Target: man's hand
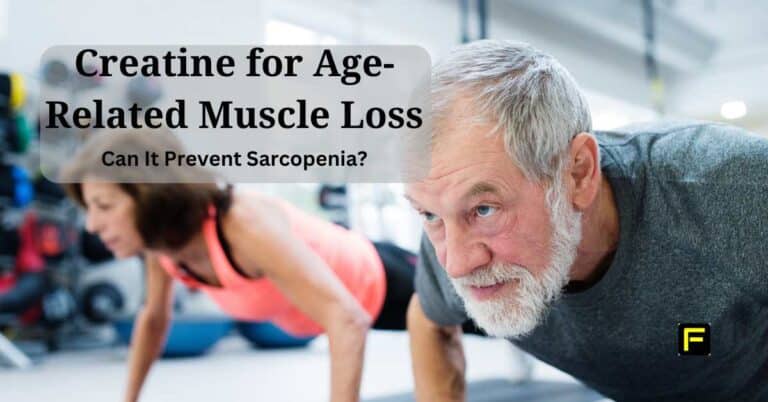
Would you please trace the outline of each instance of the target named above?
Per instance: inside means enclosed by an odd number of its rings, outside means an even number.
[[[466,400],[465,361],[461,339],[462,331],[459,326],[442,327],[432,321],[424,314],[417,295],[413,295],[408,310],[407,320],[414,376],[416,401],[427,402],[433,401],[446,402],[462,401]]]

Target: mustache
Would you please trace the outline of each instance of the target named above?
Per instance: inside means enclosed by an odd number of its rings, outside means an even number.
[[[523,281],[527,279],[533,279],[531,272],[524,268],[514,264],[496,263],[485,268],[481,268],[474,271],[470,274],[459,278],[451,278],[455,286],[468,287],[485,287],[507,282],[516,281]]]

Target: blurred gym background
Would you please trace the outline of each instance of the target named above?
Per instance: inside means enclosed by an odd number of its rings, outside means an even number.
[[[64,198],[60,188],[40,176],[37,149],[38,96],[43,85],[55,86],[74,93],[100,84],[73,80],[64,66],[40,65],[40,56],[48,46],[67,44],[189,44],[193,45],[318,44],[413,44],[423,46],[435,60],[460,43],[484,38],[525,40],[555,56],[573,74],[588,96],[596,131],[659,118],[690,118],[723,121],[768,136],[768,23],[768,4],[758,0],[465,0],[201,1],[0,1],[0,307],[0,399],[4,401],[37,401],[51,398],[85,401],[120,399],[125,375],[126,346],[133,316],[141,304],[143,287],[141,263],[135,259],[116,261],[97,239],[82,231],[82,214]],[[187,357],[163,360],[155,367],[143,394],[148,402],[184,398],[189,401],[224,400],[323,401],[327,393],[327,346],[324,339],[292,340],[263,334],[257,324],[230,322],[202,295],[177,288],[176,319],[165,355]],[[306,209],[378,240],[389,240],[415,251],[420,237],[420,222],[402,197],[401,184],[257,184],[256,189],[281,196]],[[503,400],[591,401],[600,399],[567,376],[515,350],[504,341],[469,337],[466,342],[470,378],[479,388],[528,389],[526,396],[511,390]],[[376,333],[371,336],[363,385],[363,398],[382,398],[413,389],[405,334]],[[147,82],[137,82],[125,99],[150,103],[155,95]]]

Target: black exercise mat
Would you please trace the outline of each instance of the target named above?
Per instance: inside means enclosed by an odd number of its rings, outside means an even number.
[[[601,395],[579,384],[557,382],[535,381],[529,381],[518,383],[502,379],[494,379],[472,382],[468,383],[468,402],[594,402],[605,398]],[[414,402],[413,394],[408,393],[391,396],[371,399],[367,399],[366,402]]]

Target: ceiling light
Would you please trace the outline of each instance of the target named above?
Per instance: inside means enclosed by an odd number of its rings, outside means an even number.
[[[723,103],[721,107],[721,114],[723,118],[728,119],[737,119],[742,117],[746,115],[747,111],[745,103],[742,101],[729,101]]]

